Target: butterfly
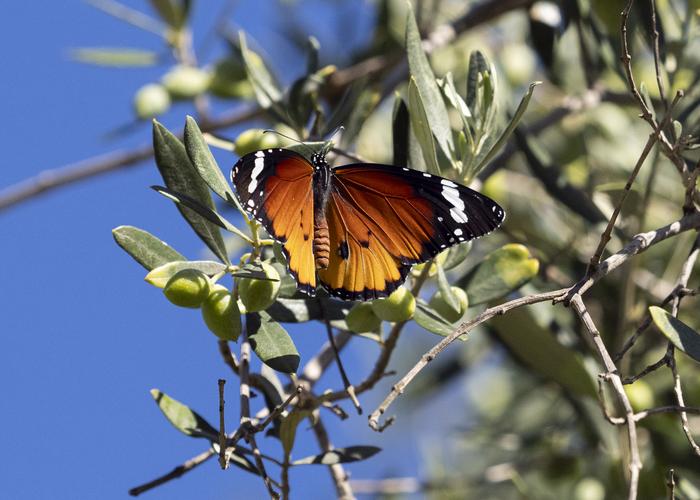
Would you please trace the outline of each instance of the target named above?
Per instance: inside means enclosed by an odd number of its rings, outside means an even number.
[[[404,167],[369,163],[357,163],[331,168],[323,152],[313,153],[310,161],[300,154],[288,149],[266,149],[247,154],[240,158],[231,171],[231,179],[242,207],[282,245],[290,273],[296,279],[298,291],[313,297],[319,284],[331,295],[346,300],[370,300],[387,296],[403,283],[412,265],[428,260],[447,248],[481,236],[497,228],[505,218],[505,211],[490,198],[448,179]]]

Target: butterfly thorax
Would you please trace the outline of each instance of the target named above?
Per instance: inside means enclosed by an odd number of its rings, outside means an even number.
[[[315,154],[312,158],[312,162],[314,169],[313,181],[314,185],[314,225],[313,252],[315,259],[315,264],[317,269],[326,269],[329,263],[330,249],[330,242],[328,224],[326,217],[326,209],[330,193],[331,185],[331,169],[323,155],[319,154]]]

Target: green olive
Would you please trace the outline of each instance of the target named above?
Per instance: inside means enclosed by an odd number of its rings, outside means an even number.
[[[149,119],[159,115],[167,111],[171,104],[171,100],[167,90],[160,84],[151,83],[143,86],[138,90],[134,96],[133,105],[134,111],[139,119]]]
[[[378,299],[371,302],[373,310],[377,317],[385,321],[395,322],[406,321],[413,317],[415,311],[416,303],[415,298],[407,288],[403,287],[399,287],[387,298]]]
[[[210,289],[210,285],[208,277],[200,271],[193,269],[185,269],[178,272],[169,279],[164,288],[163,292],[170,302],[181,307],[196,308],[200,307],[209,294]]]
[[[239,134],[234,144],[234,150],[237,155],[241,156],[259,150],[276,148],[280,147],[282,143],[279,136],[271,132],[265,133],[263,129],[249,129]]]
[[[655,406],[655,399],[653,390],[647,382],[643,380],[638,380],[633,383],[634,384],[624,385],[625,391],[634,410],[639,411],[645,410]]]
[[[161,82],[173,99],[191,99],[205,92],[208,88],[211,77],[207,72],[195,67],[180,65],[174,67],[162,77]]]
[[[240,334],[242,329],[241,322],[241,314],[237,302],[233,300],[230,291],[223,286],[217,284],[212,287],[212,290],[202,305],[202,315],[205,323],[210,331],[223,340],[229,340],[236,341]]]
[[[223,98],[250,98],[254,96],[254,92],[246,75],[245,69],[241,63],[231,58],[225,58],[216,63],[212,71],[212,77],[209,86],[209,90],[213,95]]]
[[[244,306],[247,312],[258,312],[266,309],[275,301],[280,287],[280,276],[276,269],[268,263],[262,262],[262,269],[267,279],[262,279],[240,278],[238,286],[239,295]]]
[[[451,322],[455,322],[462,318],[468,307],[469,303],[467,294],[462,288],[454,287],[450,287],[452,292],[457,298],[459,305],[459,310],[456,310],[445,300],[441,291],[436,292],[429,302],[429,306],[437,312],[442,317]]]
[[[374,312],[371,304],[366,302],[361,302],[354,305],[345,318],[348,328],[355,333],[365,333],[374,332],[378,330],[381,324],[381,320]]]

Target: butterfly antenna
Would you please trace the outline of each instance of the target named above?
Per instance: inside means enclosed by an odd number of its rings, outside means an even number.
[[[293,142],[300,144],[302,146],[312,155],[315,153],[314,150],[307,145],[302,141],[298,139],[294,138],[276,130],[272,129],[264,129],[262,133],[273,133],[285,138]]]

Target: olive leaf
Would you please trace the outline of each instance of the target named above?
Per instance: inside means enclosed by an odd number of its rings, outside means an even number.
[[[153,124],[153,141],[156,164],[163,178],[168,189],[186,195],[208,210],[213,211],[214,207],[208,188],[190,161],[182,142],[161,124],[154,119]],[[212,222],[190,208],[178,204],[179,211],[195,232],[212,251],[218,257],[226,264],[230,263],[220,231]]]
[[[700,333],[684,323],[660,307],[654,306],[650,306],[649,311],[654,323],[661,333],[678,349],[684,352],[689,356],[696,361],[700,361]]]
[[[158,389],[152,389],[150,392],[163,414],[174,427],[186,435],[193,437],[201,437],[214,441],[218,440],[218,431],[201,416],[182,403],[170,397]]]
[[[257,313],[247,313],[246,318],[248,337],[252,348],[261,361],[276,370],[285,373],[295,373],[300,363],[300,356],[289,334],[266,312],[262,311]]]
[[[131,226],[120,226],[112,230],[113,237],[118,245],[140,264],[149,271],[160,266],[170,262],[187,260],[184,256],[172,248],[166,243],[144,230]]]

